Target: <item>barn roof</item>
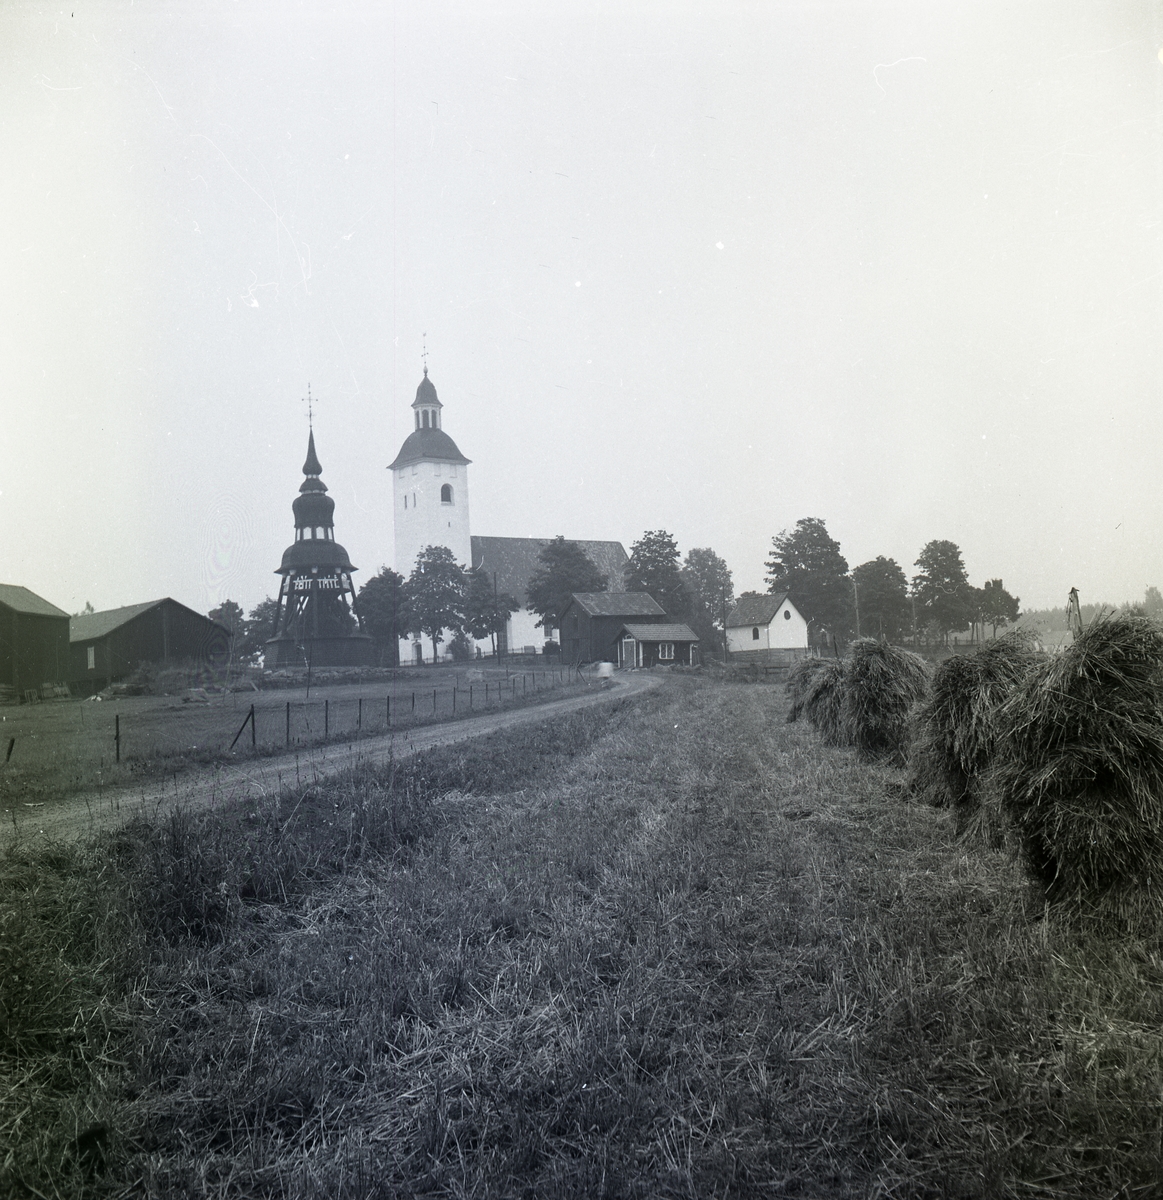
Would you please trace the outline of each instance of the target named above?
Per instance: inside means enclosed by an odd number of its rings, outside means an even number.
[[[628,633],[637,640],[653,642],[663,641],[699,643],[699,637],[686,624],[624,624],[621,631]]]
[[[489,578],[496,572],[498,592],[511,594],[524,606],[527,601],[527,588],[532,575],[542,565],[539,560],[540,552],[550,544],[550,539],[471,536],[472,569],[485,571]],[[621,543],[614,541],[590,541],[567,539],[583,551],[612,584],[620,585],[628,557]]]
[[[0,584],[0,604],[16,612],[30,615],[60,617],[68,618],[68,614],[23,586]]]
[[[146,612],[167,603],[183,608],[187,607],[167,596],[158,600],[72,617],[70,621],[70,643],[82,642],[101,638]],[[211,624],[220,624],[187,608],[192,614]]]
[[[776,615],[789,595],[785,592],[767,595],[743,596],[727,618],[727,628],[733,628],[768,624]]]
[[[573,600],[584,612],[593,617],[666,616],[665,611],[647,592],[605,592],[601,593],[573,593]]]

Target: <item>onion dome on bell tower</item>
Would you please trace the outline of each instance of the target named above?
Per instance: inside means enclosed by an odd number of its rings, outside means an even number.
[[[334,501],[327,494],[327,488],[321,479],[322,467],[317,456],[312,428],[309,433],[307,455],[302,469],[305,478],[292,504],[296,538],[283,554],[278,573],[281,577],[275,635],[266,644],[265,662],[269,666],[309,665],[320,666],[365,666],[374,661],[374,643],[363,631],[351,577],[355,569],[345,548],[334,540]]]

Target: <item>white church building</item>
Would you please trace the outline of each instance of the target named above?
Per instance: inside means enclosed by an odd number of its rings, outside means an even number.
[[[442,427],[442,404],[425,368],[412,405],[415,426],[389,468],[393,476],[394,570],[407,580],[415,565],[417,557],[427,546],[444,546],[451,550],[457,562],[474,570],[483,570],[501,594],[510,594],[523,606],[509,618],[504,635],[504,651],[532,653],[557,636],[555,630],[537,627],[538,615],[525,609],[528,581],[539,565],[538,556],[550,538],[473,536],[470,531],[468,470],[470,463]],[[628,556],[620,542],[578,541],[578,545],[608,578],[610,590],[620,591]],[[420,641],[401,642],[400,663],[416,661],[423,652]],[[483,654],[491,650],[487,640],[476,643]]]

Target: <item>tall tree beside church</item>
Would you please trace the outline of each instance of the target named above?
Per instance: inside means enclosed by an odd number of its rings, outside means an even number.
[[[639,540],[632,545],[630,558],[625,574],[627,592],[648,592],[668,615],[675,618],[686,618],[690,605],[689,595],[679,567],[680,553],[674,538],[665,530],[645,531]]]
[[[243,638],[238,654],[240,660],[255,663],[261,659],[266,641],[275,636],[277,619],[279,614],[279,603],[276,598],[267,597],[252,608],[245,622]]]
[[[560,617],[569,603],[573,593],[589,593],[607,591],[608,579],[577,543],[568,541],[560,534],[541,550],[538,556],[539,565],[529,580],[526,592],[527,609],[539,616],[538,627],[560,629]]]
[[[852,631],[854,611],[847,561],[841,553],[839,543],[828,534],[824,520],[818,518],[801,518],[791,532],[785,530],[773,540],[773,550],[765,566],[769,593],[787,592],[805,619],[817,629],[836,635],[846,636]]]
[[[687,553],[682,569],[682,576],[690,599],[688,616],[692,627],[708,651],[714,652],[724,649],[726,619],[734,600],[732,574],[725,561],[709,548],[693,548]]]
[[[462,627],[462,616],[466,583],[464,570],[458,564],[452,551],[446,547],[429,545],[418,554],[415,566],[405,586],[407,622],[409,632],[428,635],[432,639],[433,663],[437,660],[442,631],[458,632]]]
[[[919,569],[912,581],[912,592],[917,604],[919,617],[936,626],[945,642],[952,631],[964,629],[977,616],[978,600],[969,584],[959,547],[951,541],[938,539],[927,543],[915,563]]]
[[[407,634],[406,597],[405,593],[406,583],[402,575],[385,566],[361,586],[357,600],[358,608],[365,630],[375,640],[380,664],[384,666],[397,666],[399,662],[399,640]]]
[[[482,570],[469,571],[463,611],[466,631],[475,639],[489,638],[494,656],[497,651],[497,634],[503,630],[511,614],[520,608],[519,602],[509,594],[496,591],[491,575]]]
[[[240,656],[241,643],[244,635],[245,621],[244,611],[240,605],[234,601],[228,599],[224,601],[208,613],[209,618],[226,627],[230,631],[231,654],[237,660]]]
[[[990,580],[979,590],[977,595],[979,615],[982,623],[991,625],[993,637],[996,637],[998,628],[1003,628],[1009,623],[1016,620],[1020,613],[1020,598],[1012,596],[1004,587],[1001,579]]]
[[[894,559],[879,556],[854,568],[852,574],[859,620],[859,628],[862,635],[895,642],[903,638],[911,626],[911,608],[908,592],[908,582],[903,570]]]

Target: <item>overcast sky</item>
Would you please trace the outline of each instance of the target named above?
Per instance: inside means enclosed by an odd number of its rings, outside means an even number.
[[[972,583],[1000,577],[1026,608],[1061,603],[1072,585],[1086,601],[1136,599],[1163,580],[1163,409],[1160,402],[1163,19],[1155,3],[728,3],[436,3],[2,3],[0,11],[0,582],[24,585],[71,612],[170,596],[203,612],[227,597],[250,607],[275,591],[307,443],[306,387],[316,396],[315,439],[358,584],[393,559],[389,464],[409,431],[424,339],[447,430],[468,458],[473,533],[634,541],[648,528],[670,530],[682,550],[709,545],[729,562],[737,590],[761,589],[772,537],[804,517],[823,517],[852,567],[883,553],[911,573],[923,544],[939,537],[960,545]]]

